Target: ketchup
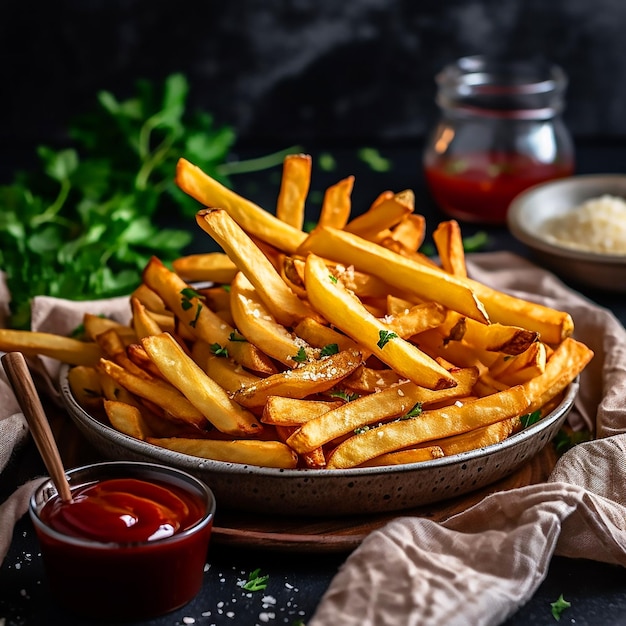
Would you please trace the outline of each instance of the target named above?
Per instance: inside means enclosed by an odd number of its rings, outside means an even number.
[[[464,221],[491,223],[505,223],[508,206],[513,198],[530,186],[548,180],[570,176],[574,169],[573,159],[552,163],[542,163],[526,155],[492,151],[494,152],[471,153],[446,157],[432,158],[425,163],[425,174],[428,185],[435,200],[445,213]]]
[[[40,543],[48,580],[55,597],[72,612],[95,619],[113,621],[146,619],[167,613],[184,605],[196,595],[202,585],[214,510],[214,500],[208,489],[193,478],[170,477],[161,479],[159,472],[153,469],[145,470],[138,464],[129,464],[133,470],[130,476],[122,476],[119,470],[104,478],[84,474],[84,479],[74,481],[71,502],[62,502],[56,494],[46,501],[37,514],[31,513]]]
[[[63,534],[105,543],[112,542],[122,544],[153,541],[167,537],[188,528],[202,517],[202,510],[199,503],[187,492],[171,485],[164,486],[154,483],[136,479],[109,479],[95,484],[79,487],[72,492],[72,502],[64,503],[58,498],[50,501],[42,510],[41,517],[50,527]]]

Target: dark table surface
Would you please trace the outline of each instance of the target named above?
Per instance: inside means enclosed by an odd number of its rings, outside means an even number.
[[[159,619],[138,623],[144,626],[158,626],[186,624],[219,625],[306,624],[347,554],[280,552],[213,544],[210,549],[203,588],[196,598],[184,608]],[[626,624],[626,569],[597,562],[554,557],[546,578],[532,599],[506,622],[507,626],[555,624],[549,605],[562,594],[572,605],[561,616],[561,622],[579,626]],[[51,596],[41,560],[37,541],[29,519],[26,515],[16,527],[11,548],[0,569],[0,626],[36,625],[86,625],[97,622],[98,607],[94,607],[94,620],[77,619],[58,607]],[[416,192],[416,210],[426,216],[429,233],[444,216],[435,207],[426,190],[421,170],[421,149],[418,145],[379,149],[392,163],[388,172],[373,172],[358,156],[356,149],[328,149],[338,164],[332,171],[313,171],[310,218],[314,219],[324,187],[352,173],[356,177],[353,198],[355,212],[362,210],[384,189],[398,191],[410,187]],[[626,172],[626,145],[604,141],[578,145],[578,173]],[[21,481],[43,472],[33,445],[29,443],[0,475],[0,498],[4,499]],[[263,206],[272,207],[277,195],[280,171],[242,176],[235,181],[239,192]],[[506,228],[462,224],[465,236],[484,229],[489,235],[486,251],[507,249],[526,255],[525,248],[513,240]],[[588,298],[612,311],[626,325],[626,298],[622,295],[581,290]],[[270,577],[265,591],[251,593],[241,589],[241,582],[256,567]],[[203,233],[198,233],[193,245],[193,252],[214,249]]]

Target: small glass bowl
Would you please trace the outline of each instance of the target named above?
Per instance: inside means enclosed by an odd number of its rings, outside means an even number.
[[[183,491],[200,506],[202,513],[191,526],[169,537],[132,543],[101,542],[97,540],[78,538],[52,528],[41,514],[44,507],[59,495],[51,480],[45,482],[36,489],[30,499],[29,512],[39,539],[44,565],[51,589],[60,604],[75,614],[114,621],[147,619],[168,613],[188,603],[198,592],[201,587],[215,509],[215,500],[212,492],[203,482],[181,470],[151,463],[121,461],[98,463],[70,470],[66,473],[72,492],[81,487],[112,479],[136,479]]]

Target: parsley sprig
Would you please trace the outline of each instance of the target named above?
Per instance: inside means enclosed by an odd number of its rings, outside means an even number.
[[[250,591],[258,591],[266,589],[269,578],[269,575],[261,575],[261,571],[259,567],[249,574],[248,579],[244,585],[243,584],[243,589]]]

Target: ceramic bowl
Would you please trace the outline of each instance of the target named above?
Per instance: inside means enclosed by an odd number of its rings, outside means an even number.
[[[297,469],[293,470],[268,468],[209,460],[171,451],[122,434],[86,412],[74,399],[67,380],[68,366],[63,367],[60,378],[62,397],[69,414],[86,439],[106,458],[151,461],[182,469],[205,481],[215,495],[219,508],[281,515],[330,516],[397,511],[444,500],[476,490],[509,475],[543,449],[556,435],[573,405],[578,389],[578,381],[570,384],[558,406],[540,421],[499,443],[483,448],[426,462],[392,466],[335,470]]]
[[[545,240],[540,235],[544,221],[571,211],[586,201],[606,194],[626,199],[626,175],[612,174],[603,175],[581,175],[537,185],[518,195],[510,205],[508,213],[508,227],[512,234],[530,249],[537,262],[573,284],[608,291],[626,293],[626,255],[608,254],[574,249]]]

